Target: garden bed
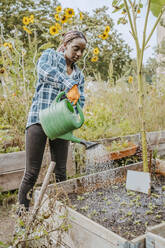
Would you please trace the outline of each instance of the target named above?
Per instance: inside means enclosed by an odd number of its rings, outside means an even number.
[[[165,198],[165,178],[161,176],[155,175],[152,179],[152,191],[151,196],[141,193],[126,190],[124,178],[121,178],[121,182],[110,185],[105,188],[100,188],[95,190],[91,192],[86,192],[82,194],[78,194],[74,193],[69,194],[69,198],[75,210],[84,215],[108,229],[116,233],[127,240],[131,240],[145,233],[147,226],[152,226],[159,223],[163,220],[165,221],[165,200],[162,199]]]
[[[54,191],[56,191],[62,187],[65,192],[68,193],[69,198],[72,203],[68,208],[68,213],[69,221],[72,226],[67,234],[67,241],[69,235],[70,242],[75,243],[73,247],[80,248],[88,247],[92,248],[94,247],[115,248],[119,247],[126,248],[134,248],[136,247],[145,248],[145,234],[146,228],[150,225],[155,226],[165,220],[165,203],[163,198],[165,195],[165,182],[163,176],[154,175],[153,179],[154,181],[151,196],[131,191],[126,191],[125,186],[127,170],[142,170],[142,163],[136,163],[136,164],[109,170],[73,179],[63,182],[57,184],[57,188],[55,190],[53,185],[49,185],[47,192],[48,195]],[[59,202],[57,202],[57,209],[62,209],[61,204],[59,208]],[[62,201],[61,197],[59,200]]]

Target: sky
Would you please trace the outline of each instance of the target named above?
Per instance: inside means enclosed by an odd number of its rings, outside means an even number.
[[[121,37],[128,43],[133,50],[131,53],[132,58],[136,57],[136,48],[135,43],[129,31],[130,29],[129,24],[123,25],[122,24],[118,25],[117,23],[118,17],[119,19],[120,14],[116,13],[112,13],[113,10],[112,5],[112,0],[59,0],[60,4],[61,3],[62,7],[69,7],[75,9],[79,9],[82,11],[87,11],[92,14],[93,9],[100,8],[104,6],[108,6],[111,14],[111,18],[112,18],[115,24],[115,28],[120,34],[121,32]],[[150,46],[145,50],[144,55],[144,63],[146,62],[149,57],[154,57],[154,48],[156,47],[157,43],[157,32],[155,31],[149,43]],[[141,44],[142,42],[143,30],[144,22],[145,10],[146,12],[145,6],[144,6],[143,10],[139,16],[138,25],[138,29],[140,41]],[[156,19],[150,12],[147,33],[148,34],[155,22]]]

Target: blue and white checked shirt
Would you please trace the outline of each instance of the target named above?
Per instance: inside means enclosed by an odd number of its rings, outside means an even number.
[[[46,49],[42,54],[37,63],[37,74],[38,78],[36,86],[35,94],[34,94],[31,107],[29,112],[28,119],[26,127],[36,123],[40,123],[39,120],[39,111],[48,107],[49,107],[52,102],[55,98],[59,92],[63,91],[67,92],[77,83],[80,95],[80,104],[82,108],[85,102],[84,91],[84,78],[83,74],[80,70],[76,64],[74,64],[73,72],[73,76],[67,75],[67,70],[66,61],[63,53],[57,52],[53,49]]]

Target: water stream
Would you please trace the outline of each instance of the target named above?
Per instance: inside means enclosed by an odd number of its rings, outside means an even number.
[[[90,148],[91,149],[86,150],[86,173],[89,174],[106,170],[112,168],[113,162],[109,157],[109,153],[106,148],[103,144],[99,144],[95,146]]]

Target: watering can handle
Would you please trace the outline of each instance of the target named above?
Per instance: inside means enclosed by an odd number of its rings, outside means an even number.
[[[78,113],[80,117],[80,124],[79,122],[80,126],[84,123],[84,115],[82,110],[80,106],[80,102],[79,99],[76,105],[78,112]],[[61,92],[56,96],[55,101],[56,102],[60,102],[60,98],[64,95],[67,94],[63,91]]]

